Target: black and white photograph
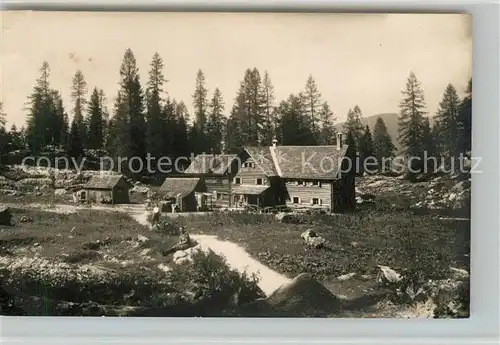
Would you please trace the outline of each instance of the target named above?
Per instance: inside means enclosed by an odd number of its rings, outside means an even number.
[[[415,318],[434,319],[470,317],[471,176],[481,173],[481,158],[472,156],[472,16],[467,14],[337,13],[1,11],[0,98],[0,316],[201,317]]]

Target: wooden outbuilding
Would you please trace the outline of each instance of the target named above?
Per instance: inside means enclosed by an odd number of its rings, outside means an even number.
[[[84,185],[82,189],[78,192],[80,200],[89,202],[107,204],[125,204],[130,202],[129,196],[129,192],[133,185],[124,179],[123,175],[107,175],[103,176],[97,175],[99,176],[92,176],[90,180]]]
[[[199,177],[172,177],[166,178],[158,192],[159,196],[170,204],[175,206],[176,211],[183,212],[191,212],[201,210],[210,207],[203,179]]]

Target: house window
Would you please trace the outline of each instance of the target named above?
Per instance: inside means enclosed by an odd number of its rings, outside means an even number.
[[[261,178],[257,178],[256,183],[258,185],[262,185],[263,183],[263,179]]]
[[[313,181],[312,184],[314,186],[320,186],[320,182],[318,181]]]
[[[298,197],[293,197],[293,203],[296,204],[300,204],[300,198]]]
[[[252,168],[254,167],[254,164],[251,162],[245,162],[243,165],[243,167]]]
[[[305,185],[304,182],[305,181],[299,180],[297,181],[297,185],[301,185],[304,186]]]
[[[241,184],[241,178],[235,178],[234,181],[235,184]]]
[[[312,204],[315,205],[321,205],[321,200],[318,198],[312,198]]]

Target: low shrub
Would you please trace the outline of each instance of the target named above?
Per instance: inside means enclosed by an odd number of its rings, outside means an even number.
[[[266,296],[257,285],[258,279],[255,275],[249,276],[245,273],[241,273],[229,267],[224,257],[219,256],[210,250],[206,252],[199,250],[193,253],[192,260],[175,266],[170,273],[173,285],[176,289],[183,292],[183,298],[189,300],[198,316],[213,316],[218,315],[233,306],[238,306]]]

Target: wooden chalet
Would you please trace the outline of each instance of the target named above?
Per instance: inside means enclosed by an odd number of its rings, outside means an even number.
[[[211,195],[211,205],[214,207],[230,207],[232,203],[231,196],[232,183],[235,174],[238,173],[242,160],[246,159],[244,153],[238,154],[200,154],[195,157],[189,166],[184,172],[184,176],[189,177],[203,177],[206,193]]]
[[[133,185],[124,179],[123,175],[97,175],[92,177],[82,188],[78,193],[81,201],[108,204],[122,204],[129,203],[129,192],[132,186]]]
[[[353,149],[344,144],[340,132],[337,136],[337,144],[326,146],[281,146],[273,145],[270,149],[278,176],[282,179],[286,189],[286,205],[292,208],[316,208],[336,212],[346,211],[355,207],[355,153]]]

